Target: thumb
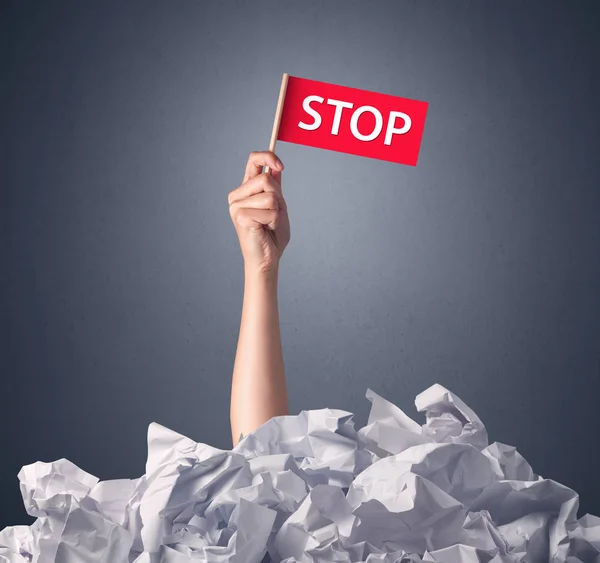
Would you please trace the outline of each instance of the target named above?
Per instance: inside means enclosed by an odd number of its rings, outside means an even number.
[[[281,185],[282,179],[282,171],[278,170],[275,170],[271,169],[270,172],[271,176]]]

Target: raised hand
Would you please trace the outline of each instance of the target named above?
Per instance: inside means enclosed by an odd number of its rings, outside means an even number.
[[[257,151],[250,154],[241,186],[229,192],[228,198],[230,215],[237,232],[245,265],[246,271],[265,273],[273,271],[278,267],[281,256],[290,239],[290,227],[286,204],[281,187],[282,161],[271,151]],[[262,172],[263,166],[269,166],[272,170],[271,174]]]

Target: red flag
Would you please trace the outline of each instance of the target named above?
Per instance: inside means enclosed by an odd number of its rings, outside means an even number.
[[[415,166],[417,163],[428,103],[416,100],[289,76],[285,96],[277,140]]]

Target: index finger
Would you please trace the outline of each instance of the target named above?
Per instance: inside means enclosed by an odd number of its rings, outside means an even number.
[[[283,164],[279,158],[271,151],[255,151],[250,153],[249,159],[248,159],[242,183],[246,183],[249,179],[262,173],[263,166],[268,166],[274,170],[283,170]]]
[[[274,173],[273,176],[267,173],[261,173],[244,183],[228,194],[228,204],[230,205],[253,195],[263,192],[274,192],[283,208],[285,204],[282,193],[281,186]],[[280,172],[276,174],[280,176]]]

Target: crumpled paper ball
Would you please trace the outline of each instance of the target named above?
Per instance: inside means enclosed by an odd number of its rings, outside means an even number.
[[[241,440],[232,450],[222,450],[195,441],[155,423],[149,424],[146,472],[141,478],[100,481],[63,458],[52,463],[37,462],[22,468],[18,475],[25,508],[36,520],[31,526],[6,527],[0,534],[0,563],[388,563],[560,563],[600,563],[600,518],[589,514],[577,520],[578,494],[564,485],[537,475],[516,448],[496,442],[489,444],[486,428],[476,414],[458,397],[437,383],[415,397],[416,410],[425,414],[425,423],[419,424],[394,405],[369,389],[366,394],[372,405],[367,425],[356,431],[352,412],[330,409],[303,411],[299,415],[275,417]]]

